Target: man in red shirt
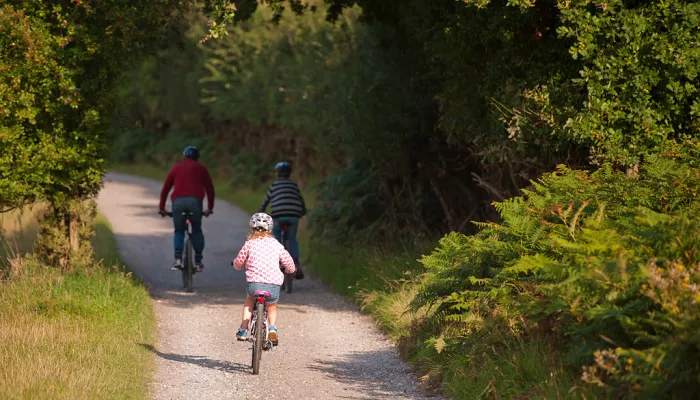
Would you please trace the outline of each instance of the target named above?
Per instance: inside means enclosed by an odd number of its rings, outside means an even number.
[[[208,216],[212,213],[215,197],[213,183],[207,168],[198,162],[199,152],[195,146],[188,146],[183,153],[185,159],[174,166],[170,172],[163,185],[160,196],[159,213],[166,216],[165,205],[168,193],[173,189],[171,198],[172,202],[172,213],[175,232],[174,237],[174,246],[175,260],[172,269],[177,270],[182,268],[182,257],[185,231],[186,227],[186,220],[182,213],[187,211],[192,213],[190,220],[192,230],[191,239],[195,254],[195,270],[200,273],[204,267],[202,263],[202,254],[204,247],[204,237],[201,227],[202,215]],[[203,212],[203,200],[206,193],[209,208]]]

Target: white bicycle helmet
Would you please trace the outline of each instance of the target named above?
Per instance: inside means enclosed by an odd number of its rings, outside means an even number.
[[[259,231],[265,231],[270,232],[273,227],[273,220],[271,216],[265,213],[256,213],[250,218],[249,225],[251,229]]]

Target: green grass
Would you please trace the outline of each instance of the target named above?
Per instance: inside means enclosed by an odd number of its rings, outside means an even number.
[[[164,181],[167,176],[169,171],[167,169],[149,164],[119,164],[117,165],[110,166],[110,171],[111,171],[149,178],[160,181]]]
[[[96,223],[96,235],[93,242],[96,248],[96,255],[104,262],[76,268],[71,272],[62,273],[56,269],[44,266],[38,259],[28,255],[13,261],[8,279],[0,282],[0,384],[0,399],[76,399],[99,398],[142,399],[150,397],[148,384],[155,366],[154,356],[145,346],[155,344],[155,319],[149,296],[144,286],[121,265],[115,241],[106,219],[99,217]]]
[[[471,354],[469,343],[447,347],[442,351],[438,351],[431,329],[422,322],[429,310],[409,311],[409,305],[416,293],[416,280],[423,268],[417,260],[422,252],[434,248],[429,245],[422,249],[371,249],[343,247],[312,239],[308,230],[302,225],[299,236],[303,262],[318,277],[347,298],[358,303],[363,311],[373,316],[397,345],[401,357],[413,363],[422,375],[425,391],[442,392],[457,399],[543,399],[598,398],[576,386],[577,379],[576,372],[566,371],[563,367],[557,351],[540,339],[534,338],[520,342],[505,334],[500,338],[483,338],[490,343],[496,343],[489,354]],[[255,191],[240,190],[222,185],[217,187],[217,197],[231,202],[251,213],[256,212],[265,193],[265,187]],[[140,166],[117,166],[114,170],[163,180],[167,173],[162,167]],[[308,203],[314,198],[310,190],[302,190]]]
[[[532,399],[549,399],[600,398],[587,387],[577,387],[575,377],[563,367],[558,353],[552,350],[550,345],[538,338],[521,342],[507,341],[498,346],[493,346],[491,352],[477,355],[455,352],[434,357],[432,362],[445,364],[449,363],[448,367],[442,366],[446,392],[459,399]]]

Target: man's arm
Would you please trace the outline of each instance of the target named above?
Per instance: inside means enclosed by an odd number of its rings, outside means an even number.
[[[206,193],[208,204],[208,210],[211,211],[213,210],[215,198],[215,193],[213,183],[210,175],[205,166],[204,168],[204,185]]]
[[[174,183],[175,167],[173,167],[167,177],[163,185],[160,195],[159,210],[164,210],[167,197]]]

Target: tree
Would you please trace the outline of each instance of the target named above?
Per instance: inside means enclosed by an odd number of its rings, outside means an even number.
[[[107,149],[105,139],[105,111],[110,108],[109,95],[116,79],[124,68],[158,45],[181,20],[183,13],[197,4],[193,1],[185,2],[125,0],[95,3],[87,1],[6,1],[0,7],[0,212],[21,206],[27,203],[46,200],[52,204],[54,222],[62,220],[72,239],[78,237],[76,207],[71,202],[81,201],[98,192],[104,171]],[[233,18],[233,5],[225,0],[211,0],[203,5],[220,23],[211,23],[210,36],[216,36],[225,22]],[[80,246],[76,240],[71,240],[72,251]]]

